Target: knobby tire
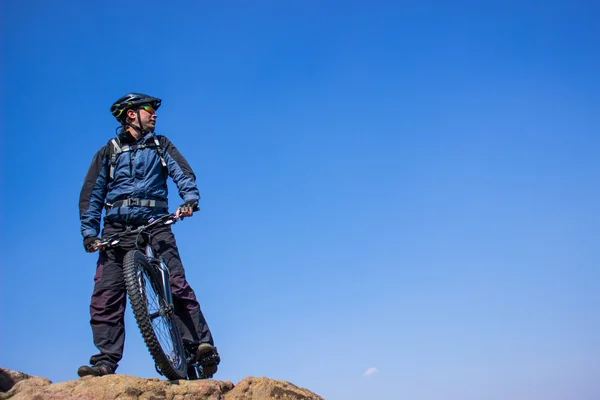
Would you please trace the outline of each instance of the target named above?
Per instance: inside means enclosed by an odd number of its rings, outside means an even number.
[[[160,316],[170,324],[170,339],[174,350],[180,358],[179,363],[173,363],[165,353],[154,329],[148,308],[147,291],[148,285],[141,285],[140,280],[148,279],[152,281],[154,277],[149,263],[144,254],[137,250],[131,250],[125,255],[123,267],[125,282],[134,315],[147,347],[156,364],[158,370],[166,377],[171,380],[186,379],[187,371],[187,365],[178,329],[173,316]],[[150,285],[155,295],[157,291],[153,288],[161,287],[162,283],[154,284]]]

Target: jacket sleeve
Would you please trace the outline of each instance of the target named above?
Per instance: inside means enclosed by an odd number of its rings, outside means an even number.
[[[164,155],[168,170],[169,175],[172,178],[178,189],[180,197],[186,202],[189,201],[200,201],[200,194],[196,182],[196,177],[191,167],[187,161],[169,139],[163,136],[159,136],[160,142],[164,150]]]
[[[79,206],[81,225],[81,232],[83,237],[99,236],[102,212],[107,191],[107,178],[109,169],[108,150],[108,146],[104,146],[94,157],[92,161],[86,176],[80,193]]]

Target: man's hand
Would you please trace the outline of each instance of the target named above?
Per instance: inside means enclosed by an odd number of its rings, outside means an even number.
[[[178,218],[183,220],[185,217],[190,217],[192,216],[194,211],[198,211],[199,210],[198,203],[197,201],[187,201],[178,208],[175,214],[175,218]]]
[[[95,236],[91,236],[93,237],[88,237],[84,238],[84,247],[86,251],[87,252],[92,253],[100,249],[99,242],[100,244],[100,238],[99,238]]]

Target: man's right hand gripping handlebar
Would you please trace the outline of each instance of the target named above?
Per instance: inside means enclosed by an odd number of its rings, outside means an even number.
[[[101,249],[101,239],[96,236],[92,236],[90,237],[86,237],[83,242],[86,252],[92,253],[100,249]]]

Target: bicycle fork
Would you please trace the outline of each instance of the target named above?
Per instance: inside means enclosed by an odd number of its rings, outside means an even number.
[[[146,257],[150,260],[155,260],[159,262],[152,262],[150,263],[156,266],[160,275],[162,286],[164,293],[164,297],[166,304],[166,312],[170,313],[174,313],[174,307],[171,288],[170,282],[169,271],[167,266],[163,259],[157,259],[151,246],[146,246],[145,253]]]

